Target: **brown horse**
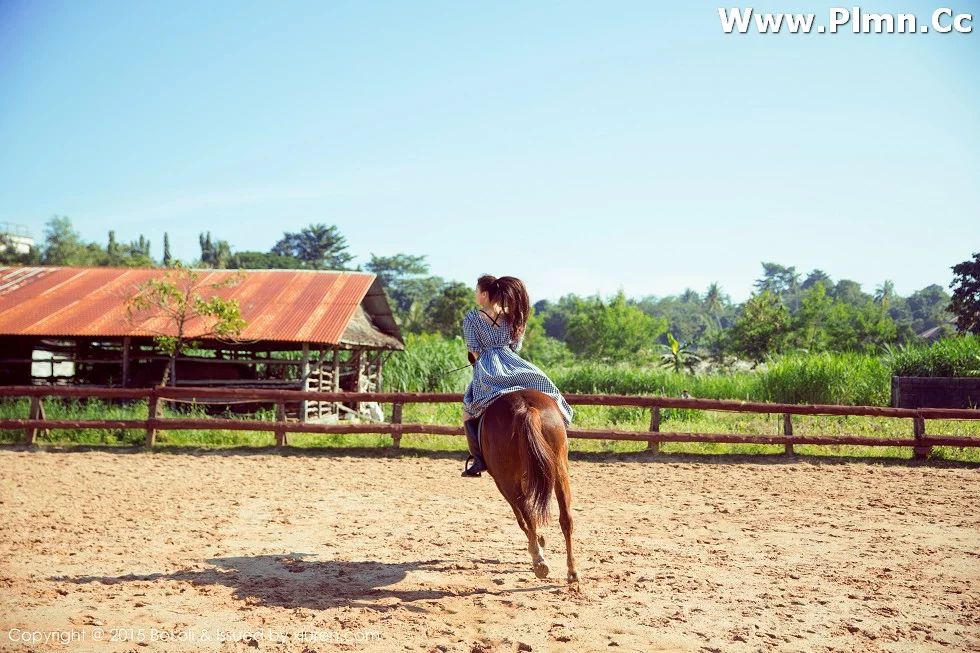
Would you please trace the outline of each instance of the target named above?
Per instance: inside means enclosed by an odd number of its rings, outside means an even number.
[[[577,584],[579,579],[572,550],[572,518],[570,512],[571,496],[569,483],[567,434],[562,416],[555,402],[546,394],[533,390],[522,390],[504,394],[488,407],[483,418],[481,441],[484,461],[500,492],[512,507],[519,525],[526,534],[534,572],[538,578],[546,578],[550,570],[544,558],[544,537],[538,534],[538,527],[548,522],[551,493],[556,493],[560,514],[559,521],[565,540],[567,556],[567,579],[570,584]]]

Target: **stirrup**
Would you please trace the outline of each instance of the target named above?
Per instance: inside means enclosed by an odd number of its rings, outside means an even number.
[[[464,464],[464,470],[461,474],[462,477],[482,477],[482,471],[487,471],[486,466],[474,456],[470,454]]]

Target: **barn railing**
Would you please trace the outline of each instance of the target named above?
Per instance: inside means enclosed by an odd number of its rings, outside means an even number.
[[[157,431],[199,429],[273,432],[277,447],[289,446],[287,433],[386,433],[391,435],[395,447],[400,446],[402,434],[464,435],[461,426],[402,423],[402,408],[407,403],[461,403],[463,395],[452,393],[378,393],[316,392],[270,389],[165,387],[140,389],[52,386],[0,386],[0,397],[31,397],[28,419],[0,419],[0,429],[24,430],[26,443],[33,444],[39,431],[55,429],[129,429],[146,431],[145,446],[153,448]],[[929,457],[933,446],[980,447],[980,438],[949,436],[928,436],[925,420],[980,420],[980,410],[823,405],[803,405],[647,396],[565,394],[568,404],[650,408],[651,418],[648,431],[568,429],[569,438],[645,441],[651,451],[658,452],[662,442],[733,443],[783,445],[786,453],[793,453],[794,445],[839,445],[912,447],[916,458]],[[661,410],[665,408],[689,409],[783,415],[783,433],[779,435],[669,432],[660,431]],[[878,438],[843,435],[793,435],[792,415],[885,417],[912,420],[911,438]],[[391,422],[376,424],[327,424],[286,421],[286,404],[304,401],[392,403]],[[42,400],[48,397],[67,397],[148,400],[148,417],[144,420],[102,420],[46,419]],[[189,401],[209,399],[258,401],[276,404],[276,421],[217,418],[163,418],[160,410],[163,401]]]

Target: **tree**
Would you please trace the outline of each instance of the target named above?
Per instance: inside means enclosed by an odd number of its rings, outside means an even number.
[[[721,329],[721,321],[720,316],[724,309],[728,299],[717,282],[712,282],[707,289],[702,304],[703,308],[715,318],[716,325]]]
[[[582,301],[574,294],[569,294],[562,297],[555,303],[545,300],[541,300],[535,304],[535,312],[540,317],[546,336],[561,341],[565,340],[567,327],[571,317],[580,305]]]
[[[163,257],[162,262],[164,267],[171,267],[172,261],[173,261],[170,250],[169,236],[166,231],[164,234],[164,246]]]
[[[89,246],[82,242],[80,234],[73,229],[70,219],[64,216],[54,216],[45,224],[44,241],[42,252],[42,262],[46,265],[78,266],[95,265],[104,255],[104,251],[97,245]]]
[[[400,253],[390,257],[379,257],[372,253],[370,261],[365,266],[366,270],[377,275],[383,286],[389,288],[405,277],[429,274],[429,265],[425,262],[426,256],[417,256]]]
[[[364,266],[368,271],[377,275],[388,296],[397,320],[403,324],[413,306],[419,305],[418,311],[427,309],[440,293],[445,282],[439,277],[422,277],[428,274],[429,268],[424,256],[416,256],[400,253],[390,257],[381,257],[371,254],[371,260]]]
[[[846,279],[839,280],[834,289],[833,296],[836,301],[845,303],[858,308],[862,308],[873,302],[873,298],[861,290],[861,285],[854,281]]]
[[[292,256],[283,256],[271,253],[252,251],[242,251],[233,253],[228,262],[228,268],[233,269],[268,270],[275,269],[300,269],[304,267],[303,262]]]
[[[681,372],[686,370],[693,372],[694,368],[701,362],[701,358],[692,351],[689,344],[681,345],[674,337],[672,333],[667,332],[668,345],[660,345],[662,349],[661,360],[661,367],[670,369],[675,372]]]
[[[700,339],[716,322],[707,311],[699,299],[696,303],[689,295],[685,302],[685,295],[677,296],[670,296],[659,300],[649,297],[630,303],[655,318],[663,319],[677,339],[682,342],[694,342]],[[660,344],[667,344],[667,339],[663,337]]]
[[[440,295],[436,297],[431,306],[429,325],[432,329],[448,337],[461,335],[462,321],[465,316],[474,306],[475,302],[473,289],[461,282],[450,282],[444,286]]]
[[[202,274],[178,264],[160,277],[138,285],[134,294],[127,298],[125,305],[130,323],[139,328],[151,332],[157,348],[170,359],[163,372],[160,385],[167,385],[171,368],[187,347],[195,347],[197,342],[188,340],[190,333],[197,339],[233,339],[241,334],[247,324],[242,318],[237,300],[225,300],[217,294],[218,290],[238,284],[243,280],[242,272],[222,282],[205,283]],[[147,327],[149,323],[161,325],[155,328]]]
[[[980,335],[980,252],[973,254],[973,260],[968,260],[952,267],[954,278],[949,287],[953,288],[953,293],[948,310],[956,316],[958,328],[962,331]]]
[[[306,267],[319,270],[344,270],[354,257],[347,253],[346,239],[334,225],[314,224],[306,227],[298,233],[287,232],[272,248],[271,253],[283,256],[292,256],[302,261]]]
[[[939,284],[933,284],[913,293],[906,300],[912,316],[912,327],[917,334],[946,323],[953,317],[947,310],[950,306],[952,297]]]
[[[779,297],[768,289],[750,298],[742,307],[740,315],[730,333],[730,337],[734,350],[758,364],[764,360],[767,355],[779,351],[790,324],[790,317],[788,309]]]
[[[550,367],[572,363],[574,357],[564,342],[550,337],[546,333],[541,319],[535,311],[530,317],[526,327],[523,345],[520,355],[524,358],[540,366]],[[542,303],[538,302],[535,306]]]
[[[833,289],[834,285],[829,275],[821,269],[814,269],[808,274],[806,278],[800,286],[801,290],[806,291],[818,284],[822,284],[829,295]]]
[[[800,309],[792,320],[789,341],[794,346],[812,352],[819,352],[827,349],[828,343],[827,325],[830,313],[834,303],[827,295],[826,286],[822,283],[816,283],[801,294]]]
[[[894,283],[890,280],[885,280],[876,290],[874,296],[874,302],[884,307],[887,311],[895,297],[895,288]]]
[[[569,348],[575,354],[591,360],[616,362],[621,361],[638,361],[650,358],[658,337],[667,330],[666,320],[651,317],[635,306],[629,304],[624,294],[621,290],[607,304],[598,296],[585,300],[579,300],[579,305],[569,320],[566,332],[566,341]]]
[[[232,257],[230,245],[224,240],[213,241],[211,235],[210,231],[199,234],[199,242],[201,249],[201,256],[200,260],[201,266],[218,269],[222,269],[227,268]]]

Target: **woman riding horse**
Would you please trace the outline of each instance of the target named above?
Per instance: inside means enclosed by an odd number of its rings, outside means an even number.
[[[474,296],[481,309],[467,312],[462,324],[464,336],[473,367],[473,378],[466,390],[464,398],[464,426],[473,463],[464,467],[463,477],[478,477],[487,469],[482,456],[477,429],[477,420],[493,402],[505,394],[522,390],[537,390],[551,397],[556,403],[566,427],[571,423],[572,411],[552,381],[537,367],[519,356],[530,311],[529,297],[524,282],[514,277],[496,277],[485,275],[478,278]]]

